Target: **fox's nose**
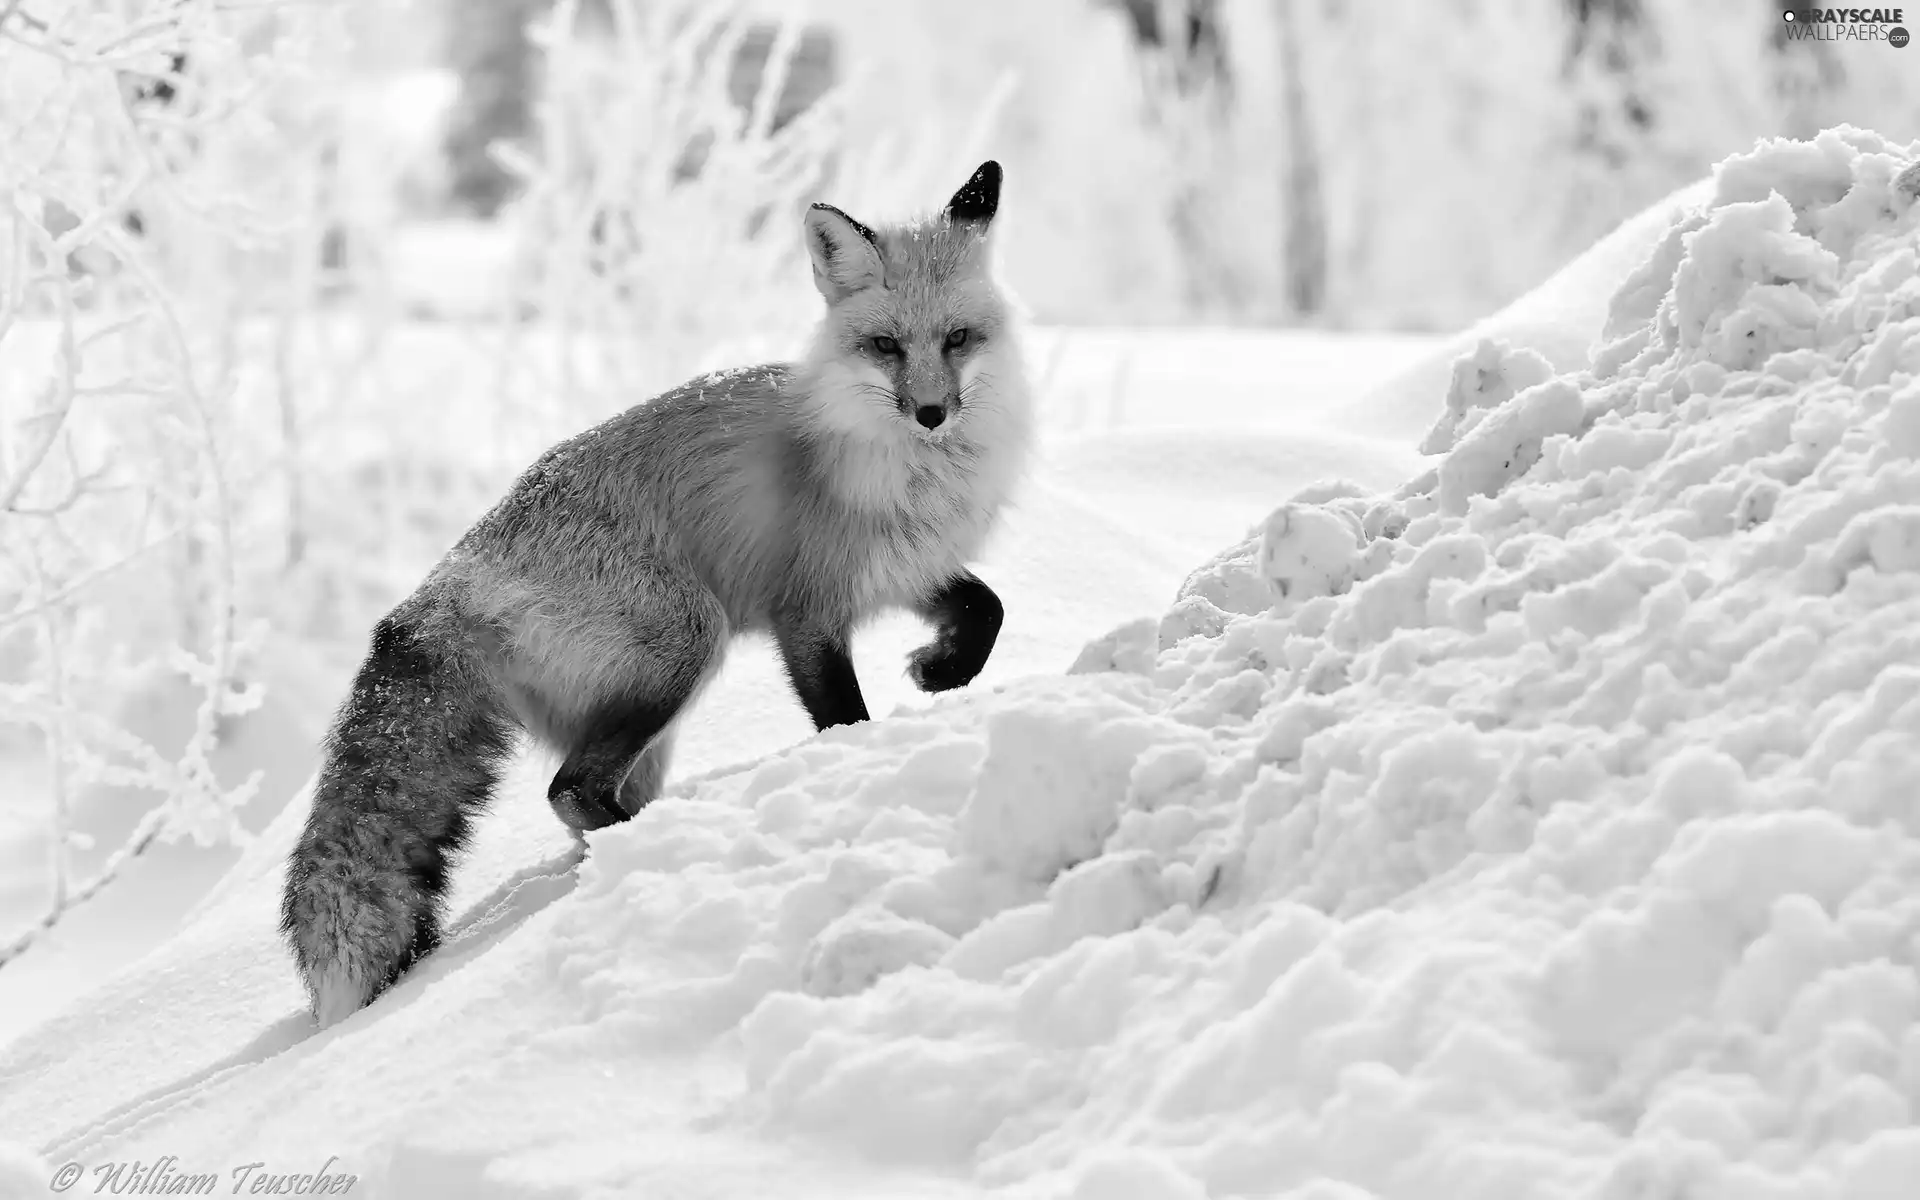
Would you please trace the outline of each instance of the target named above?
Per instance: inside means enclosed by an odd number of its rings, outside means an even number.
[[[940,405],[919,405],[915,412],[915,418],[919,424],[928,429],[932,429],[942,424],[946,417],[946,409]]]

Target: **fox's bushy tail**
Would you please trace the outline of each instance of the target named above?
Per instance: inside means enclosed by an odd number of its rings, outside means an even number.
[[[482,656],[468,638],[409,615],[402,609],[376,625],[370,649],[324,743],[323,761],[306,825],[290,859],[280,921],[320,1024],[329,1025],[365,1005],[437,945],[449,860],[467,841],[471,820],[487,805],[516,729]]]

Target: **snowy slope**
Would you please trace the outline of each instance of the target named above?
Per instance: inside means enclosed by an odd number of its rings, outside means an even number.
[[[581,864],[537,803],[504,804],[457,880],[453,941],[371,1009],[313,1035],[271,932],[271,904],[298,803],[241,862],[186,932],[0,1057],[0,1130],[52,1163],[178,1155],[184,1169],[314,1170],[332,1154],[376,1196],[1049,1196],[1095,1200],[1641,1197],[1896,1199],[1920,1171],[1920,231],[1909,147],[1848,130],[1729,159],[1690,215],[1584,307],[1605,343],[1589,367],[1555,374],[1554,350],[1476,344],[1444,373],[1409,438],[1430,437],[1434,469],[1397,488],[1276,486],[1264,531],[1197,570],[1170,611],[1098,638],[1070,675],[1018,673],[695,780],[593,844]],[[1052,541],[1032,527],[1001,544],[1002,561],[1085,547],[1047,586],[1065,606],[1077,563],[1109,565],[1154,543],[1086,520]],[[1087,449],[1080,469],[1124,471],[1138,446]]]
[[[189,931],[0,1058],[0,1130],[58,1150],[66,1132],[113,1129],[188,1095],[194,1104],[221,1091],[222,1071],[252,1090],[283,1068],[305,1079],[306,1030],[270,928],[280,866],[306,804],[303,796],[208,899]],[[982,569],[1008,597],[1009,621],[986,681],[1064,669],[1091,629],[1161,606],[1191,565],[1192,552],[1175,547],[1224,539],[1262,513],[1272,490],[1291,490],[1334,468],[1388,487],[1416,461],[1406,448],[1371,447],[1363,459],[1342,439],[1309,431],[1293,435],[1269,463],[1247,462],[1214,492],[1215,508],[1206,515],[1162,513],[1156,538],[1129,524],[1130,487],[1092,467],[1126,454],[1137,435],[1125,431],[1062,438]],[[538,799],[552,765],[535,758],[521,765],[458,879],[453,908],[466,914],[442,963],[449,967],[491,944],[492,935],[459,936],[462,928],[510,926],[567,890],[568,840]],[[749,645],[737,651],[718,684],[691,715],[679,744],[680,761],[693,769],[773,752],[811,733],[765,648]],[[673,1125],[665,1141],[636,1140],[626,1151],[632,1161],[698,1181],[699,1194],[755,1194],[766,1179],[814,1179],[823,1194],[845,1195],[854,1182],[887,1195],[920,1194],[863,1169],[778,1155],[765,1167],[750,1166],[754,1146],[715,1135],[689,1158],[684,1125]],[[901,656],[925,634],[910,622],[893,620],[865,633],[855,646],[874,711],[929,703],[901,679]],[[457,1164],[474,1142],[458,1150],[406,1152],[374,1165],[394,1196],[482,1194]],[[462,1116],[477,1131],[501,1122],[519,1133],[488,1132],[478,1145],[553,1145],[575,1122],[566,1112],[557,1126],[527,1125],[519,1092],[506,1088]],[[649,1103],[672,1105],[680,1093],[737,1084],[738,1064],[730,1056],[717,1063],[691,1060],[678,1075],[659,1064],[649,1074]],[[487,1020],[504,1021],[496,1037],[471,1031],[462,1035],[456,1058],[489,1057],[532,1016],[516,1000]],[[1176,492],[1209,483],[1209,458],[1195,451],[1160,465],[1158,487]],[[292,1155],[333,1124],[295,1115]],[[347,1092],[338,1098],[387,1130],[393,1116]],[[1160,429],[1161,444],[1206,446],[1216,435]],[[403,1021],[387,1028],[411,1045],[432,1041]],[[525,965],[509,955],[488,961],[510,975]],[[464,1106],[444,1097],[431,1106],[447,1113]],[[446,1028],[447,1014],[431,1009],[432,1028]],[[494,1100],[507,1105],[505,1116],[484,1111]],[[166,1144],[200,1146],[192,1137]]]
[[[1161,606],[1193,563],[1192,545],[1218,544],[1262,515],[1271,497],[1333,470],[1389,487],[1416,461],[1405,447],[1370,447],[1357,459],[1349,440],[1312,430],[1290,435],[1271,462],[1246,461],[1226,487],[1204,453],[1186,453],[1159,465],[1155,489],[1175,493],[1215,485],[1208,513],[1163,512],[1146,535],[1134,520],[1154,511],[1140,497],[1136,481],[1082,463],[1107,464],[1141,435],[1129,429],[1077,434],[1088,415],[1069,413],[1051,422],[1048,463],[1011,517],[983,570],[1008,598],[1010,618],[986,680],[1064,669],[1092,629]],[[208,919],[0,1060],[0,1136],[45,1137],[112,1111],[149,1089],[199,1085],[198,1074],[252,1040],[231,1030],[290,1014],[279,949],[265,933],[280,866],[294,830],[282,821],[207,901]],[[721,678],[688,719],[678,744],[678,761],[692,771],[766,754],[804,739],[811,732],[766,649],[749,644],[736,651]],[[1184,360],[1206,336],[1075,333],[1038,337],[1039,353],[1058,364],[1054,388],[1069,398],[1090,379],[1103,397],[1115,391],[1098,357],[1124,339],[1133,369],[1126,391],[1129,423],[1161,413],[1179,422],[1194,419],[1156,360]],[[525,762],[461,874],[455,908],[470,907],[568,847],[539,797],[552,764]],[[1310,381],[1322,398],[1333,398],[1418,340],[1366,339],[1369,368],[1341,367],[1337,345],[1242,338],[1241,363],[1211,350],[1205,358],[1215,371],[1247,379],[1249,366],[1281,367],[1287,379]],[[901,678],[902,657],[925,634],[910,621],[890,621],[864,633],[855,646],[874,711],[928,703]],[[1162,425],[1153,435],[1162,446],[1212,443],[1217,434]],[[146,1046],[161,1036],[166,1051],[133,1050],[97,1033],[111,1025]],[[183,961],[209,982],[208,998],[179,989]],[[225,900],[234,897],[244,932],[232,937],[220,922]],[[51,1106],[22,1081],[42,1070]],[[154,996],[164,994],[173,1017],[153,1020]],[[39,1003],[40,995],[13,992],[0,1003]],[[45,984],[18,971],[0,983]],[[1056,338],[1073,343],[1064,357],[1047,344]],[[738,1152],[723,1145],[713,1153],[727,1159]],[[17,1124],[23,1102],[36,1111]],[[1196,371],[1196,387],[1214,382]],[[657,1145],[635,1153],[660,1157]],[[308,761],[311,746],[294,751]]]
[[[1281,431],[1308,411],[1340,407],[1421,354],[1434,340],[1423,336],[1328,336],[1230,329],[1034,329],[1032,355],[1042,366],[1047,460],[986,569],[1018,604],[991,670],[998,677],[1060,669],[1073,658],[1090,629],[1163,606],[1202,549],[1236,539],[1271,507],[1273,494],[1321,474],[1345,474],[1386,485],[1404,476],[1415,459],[1407,445],[1365,446],[1328,429]],[[151,851],[0,975],[0,1046],[179,929],[183,917],[236,857],[232,849],[170,844]],[[338,419],[344,428],[376,431],[383,456],[414,454],[450,468],[501,455],[458,399],[474,374],[472,341],[442,326],[403,325],[388,331],[393,391]],[[261,665],[269,672],[266,705],[240,721],[215,760],[222,779],[237,780],[260,768],[267,777],[245,820],[257,832],[304,784],[325,719],[345,686],[353,659],[281,640]],[[766,648],[747,646],[686,721],[676,754],[683,767],[697,772],[790,745],[811,731]],[[38,918],[46,898],[47,825],[36,805],[25,805],[12,829],[0,822],[0,937]],[[901,658],[920,632],[910,621],[894,621],[868,632],[859,642],[863,673],[888,706],[921,699],[903,684]],[[108,793],[84,797],[75,820],[106,855],[143,811],[135,796]],[[134,720],[157,745],[177,737],[183,709],[163,702]],[[1220,444],[1227,426],[1270,457],[1241,452],[1229,481],[1203,449]],[[0,755],[0,794],[32,795],[44,785]],[[415,563],[401,550],[390,560],[399,590],[442,548],[424,538]],[[1143,443],[1162,451],[1157,461],[1116,457]],[[1160,498],[1204,492],[1207,504],[1167,505]],[[336,442],[315,452],[351,456],[353,447]],[[0,373],[21,362],[0,354]]]

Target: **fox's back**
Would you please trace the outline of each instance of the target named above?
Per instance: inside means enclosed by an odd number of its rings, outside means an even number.
[[[781,603],[825,609],[854,620],[959,567],[984,537],[991,513],[973,513],[975,499],[941,486],[943,472],[923,470],[886,506],[851,505],[845,495],[871,467],[820,434],[803,418],[804,383],[793,367],[774,363],[701,376],[556,445],[525,471],[508,495],[468,533],[441,569],[444,582],[458,587],[475,618],[512,622],[532,607],[569,611],[626,607],[659,589],[662,579],[696,583],[719,600],[735,630],[762,629]]]
[[[705,574],[713,561],[753,557],[778,522],[778,459],[791,421],[788,367],[768,365],[700,376],[553,446],[523,472],[505,497],[464,535],[437,574],[472,597],[484,616],[519,606],[498,593],[512,591],[534,599],[577,601],[579,591],[631,587],[631,575],[653,576],[672,562]]]

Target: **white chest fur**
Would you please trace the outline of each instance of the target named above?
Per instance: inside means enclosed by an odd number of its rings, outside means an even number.
[[[853,589],[860,609],[908,604],[976,559],[1027,465],[1032,437],[1028,397],[1016,370],[991,389],[968,388],[968,400],[949,423],[929,433],[854,386],[843,394],[827,379],[814,398],[831,462],[826,476],[837,500],[891,532],[858,548]]]

